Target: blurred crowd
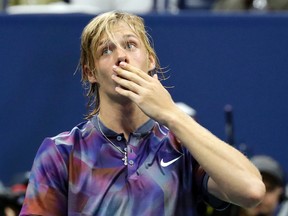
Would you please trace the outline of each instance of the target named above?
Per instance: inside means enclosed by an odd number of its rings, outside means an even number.
[[[149,0],[141,1],[141,7],[139,7],[139,2],[135,0],[61,0],[0,0],[1,4],[1,10],[5,10],[9,13],[28,13],[43,12],[47,13],[50,12],[55,13],[68,12],[76,12],[97,13],[112,10],[123,10],[130,12],[141,14],[148,13],[161,13],[166,12],[176,14],[181,11],[211,10],[212,11],[244,11],[251,10],[274,11],[288,10],[288,0]],[[43,9],[44,5],[46,9]]]
[[[24,199],[26,190],[27,188],[29,177],[29,172],[27,171],[28,172],[23,172],[15,174],[11,181],[8,185],[4,185],[0,180],[0,216],[18,216],[20,212]]]

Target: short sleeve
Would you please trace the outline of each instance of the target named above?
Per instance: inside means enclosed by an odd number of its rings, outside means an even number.
[[[20,216],[29,215],[43,215],[48,216],[57,215],[67,215],[67,178],[68,174],[67,167],[67,161],[64,159],[69,157],[62,154],[66,151],[61,151],[61,147],[55,145],[54,140],[50,139],[45,139],[41,145],[37,153],[32,166],[30,178],[23,205],[21,211]]]
[[[220,211],[226,209],[230,204],[214,196],[208,192],[208,183],[209,177],[207,173],[205,173],[202,184],[203,198],[204,201],[206,202],[213,208]]]

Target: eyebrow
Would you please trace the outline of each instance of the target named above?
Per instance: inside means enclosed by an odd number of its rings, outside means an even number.
[[[126,34],[128,35],[124,35],[123,38],[127,39],[128,38],[132,38],[130,37],[137,39],[138,41],[138,37],[136,35],[130,34]]]
[[[127,34],[122,37],[123,38],[126,40],[129,38],[134,38],[138,40],[139,40],[137,36],[133,34]],[[105,40],[100,41],[99,45],[97,46],[100,47],[104,44],[106,44],[110,42],[110,40],[109,39],[105,39]]]

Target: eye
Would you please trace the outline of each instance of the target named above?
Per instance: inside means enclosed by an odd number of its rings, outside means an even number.
[[[105,47],[104,49],[103,47],[101,54],[104,55],[108,55],[112,53],[112,51],[109,47]]]
[[[125,48],[129,50],[134,50],[136,48],[136,44],[133,42],[128,42],[127,41],[126,46]]]

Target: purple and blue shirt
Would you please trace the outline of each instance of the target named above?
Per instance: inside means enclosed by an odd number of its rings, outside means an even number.
[[[60,215],[79,216],[90,216],[94,215],[101,216],[111,215],[116,216],[129,215],[138,216],[155,215],[159,216],[188,215],[196,215],[195,211],[197,203],[203,199],[217,208],[225,207],[226,203],[219,200],[208,193],[207,186],[208,176],[194,159],[187,149],[182,146],[167,128],[150,119],[133,133],[131,133],[127,141],[123,134],[118,134],[106,127],[99,121],[102,131],[108,139],[112,141],[117,147],[127,151],[127,167],[123,162],[124,155],[104,137],[97,123],[99,117],[95,116],[91,120],[81,123],[68,132],[64,132],[56,136],[44,140],[38,151],[34,161],[24,203],[20,215],[39,215],[56,216]]]

